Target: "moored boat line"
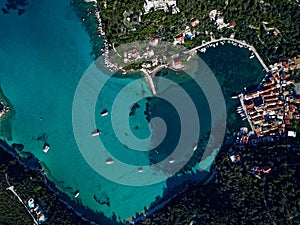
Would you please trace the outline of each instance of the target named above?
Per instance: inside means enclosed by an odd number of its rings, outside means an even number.
[[[269,73],[269,69],[265,64],[259,55],[254,47],[248,44],[244,41],[242,41],[232,38],[221,38],[219,39],[215,39],[205,43],[190,50],[188,51],[190,52],[201,51],[199,52],[205,53],[207,49],[208,48],[212,46],[214,45],[212,44],[220,43],[223,45],[226,43],[233,44],[231,45],[237,46],[241,48],[247,48],[252,52],[253,56],[252,59],[255,55],[267,73],[268,71]]]

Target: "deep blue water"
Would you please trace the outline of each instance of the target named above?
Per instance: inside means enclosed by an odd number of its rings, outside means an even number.
[[[107,79],[107,75],[93,66],[89,38],[68,0],[53,1],[39,0],[28,0],[26,6],[17,6],[26,10],[22,15],[18,15],[18,10],[11,10],[7,13],[0,13],[0,80],[3,91],[13,104],[16,114],[12,122],[12,133],[3,136],[12,136],[11,142],[23,143],[26,151],[33,153],[44,165],[50,179],[57,185],[59,189],[72,197],[75,190],[80,190],[80,197],[75,200],[97,212],[102,212],[108,217],[116,216],[121,219],[129,218],[154,202],[157,196],[161,196],[167,185],[164,172],[151,170],[146,166],[167,159],[179,142],[178,138],[186,133],[181,130],[180,117],[176,108],[161,98],[149,98],[150,92],[144,79],[122,79],[111,77],[101,90],[94,89]],[[216,76],[224,93],[227,109],[227,135],[232,134],[242,121],[234,114],[236,102],[230,99],[231,94],[242,90],[243,86],[255,83],[262,77],[262,69],[256,60],[249,60],[247,50],[227,45],[216,49],[209,49],[205,55],[200,55]],[[201,126],[201,131],[196,140],[193,136],[194,127],[193,120],[189,120],[192,134],[186,138],[187,142],[183,146],[191,155],[194,142],[199,142],[199,152],[205,148],[211,128],[211,113],[205,94],[192,79],[182,77],[169,70],[167,73],[160,73],[160,77],[171,80],[178,84],[188,93],[195,104]],[[79,120],[74,129],[74,97],[81,79],[86,72],[94,75],[87,81],[83,97],[78,100]],[[138,151],[133,148],[140,148],[147,150],[155,145],[163,129],[159,125],[151,127],[146,119],[162,117],[167,125],[166,137],[161,144],[150,151]],[[200,154],[187,163],[187,170],[208,169],[213,160],[214,155],[205,163],[199,165]],[[184,106],[185,100],[183,95],[178,95],[174,101],[179,102],[184,115],[189,115],[190,108]],[[157,84],[166,96],[176,92],[172,85],[160,86],[162,82],[158,80]],[[123,183],[153,183],[154,178],[163,181],[147,186],[127,186]],[[102,136],[94,138],[90,135],[94,128],[101,128]],[[107,167],[105,160],[109,155],[117,160],[111,167]],[[47,155],[41,150],[45,141],[51,146]],[[140,105],[130,117],[131,105],[136,102]],[[96,202],[94,197],[110,202],[110,206]],[[108,109],[109,115],[105,117],[100,116],[102,109]],[[98,94],[93,108],[91,97],[94,93]],[[96,164],[95,169],[86,163],[87,158]],[[137,173],[137,166],[143,166],[144,173]],[[112,182],[109,178],[118,179],[120,183]],[[0,2],[0,8],[5,7],[5,2]],[[205,77],[205,73],[197,72],[201,75]],[[104,147],[100,149],[100,140]],[[151,139],[151,132],[155,135]],[[121,162],[130,166],[126,167]]]

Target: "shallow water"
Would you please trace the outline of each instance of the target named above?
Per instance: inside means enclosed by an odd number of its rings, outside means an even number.
[[[96,173],[85,161],[77,144],[74,136],[72,122],[72,105],[75,92],[81,77],[93,61],[90,55],[91,50],[88,37],[68,0],[55,1],[37,0],[28,1],[25,13],[19,17],[16,11],[12,11],[8,14],[0,14],[0,72],[1,86],[5,94],[13,104],[16,114],[12,122],[12,142],[23,143],[26,150],[32,153],[47,166],[49,178],[57,184],[58,188],[72,196],[75,190],[80,190],[80,195],[78,199],[82,204],[96,211],[100,211],[110,218],[114,213],[117,218],[124,219],[129,218],[137,212],[143,211],[144,207],[155,201],[156,196],[162,195],[166,185],[165,181],[153,185],[142,187],[127,186],[110,181]],[[247,50],[229,46],[224,46],[217,49],[208,50],[206,55],[200,55],[214,71],[219,82],[225,87],[224,92],[228,106],[228,115],[232,115],[229,129],[231,133],[240,121],[232,112],[233,106],[238,103],[228,98],[232,91],[240,91],[243,85],[255,83],[259,76],[249,76],[253,71],[262,72],[257,60],[249,61]],[[96,127],[102,130],[101,140],[112,156],[132,165],[149,165],[150,161],[148,152],[130,150],[116,138],[110,119],[111,113],[106,117],[98,116],[103,109],[112,110],[112,105],[117,95],[123,87],[131,83],[132,79],[123,79],[111,78],[101,91],[96,103],[96,109],[86,108],[81,111],[87,115],[95,114],[95,122],[91,121],[92,116],[84,116],[84,128],[91,132]],[[145,115],[147,100],[143,99],[138,102],[140,106],[129,119],[130,130],[139,138],[149,138],[151,131]],[[149,101],[152,115],[165,116],[167,123],[174,124],[169,135],[175,139],[177,130],[176,117],[169,113],[170,105],[162,103],[160,99],[154,99]],[[115,114],[117,118],[121,118],[124,112],[127,116],[130,110],[126,101],[128,95],[132,94],[141,98],[150,94],[147,84],[142,80],[137,81],[126,93],[124,98],[118,106],[125,110]],[[202,109],[200,115],[204,135],[210,127],[209,111],[207,109],[205,99],[200,90],[188,92],[194,98],[198,99],[197,107]],[[169,139],[160,147],[168,150],[159,155],[152,151],[152,159],[158,161],[165,159],[172,149],[173,142]],[[194,90],[195,83],[185,81],[170,72],[166,77],[180,83],[187,90]],[[118,126],[122,137],[127,137],[124,123]],[[51,147],[46,155],[42,150],[44,142],[49,143]],[[110,206],[95,202],[94,196],[102,201],[110,201]],[[102,71],[97,71],[96,81],[106,76]],[[152,145],[147,139],[144,143],[145,150]],[[207,163],[203,163],[202,167],[208,169],[213,157]],[[94,159],[103,165],[105,158]],[[137,173],[136,177],[137,181],[142,173]],[[94,146],[89,147],[96,149],[97,145]],[[89,137],[90,133],[85,133]]]

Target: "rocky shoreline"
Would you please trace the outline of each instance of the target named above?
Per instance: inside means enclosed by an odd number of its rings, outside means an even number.
[[[3,140],[0,139],[0,148],[6,152],[10,155],[15,159],[16,159],[19,164],[23,167],[24,167],[25,171],[37,171],[43,177],[44,181],[43,181],[45,186],[53,193],[57,196],[59,201],[64,204],[66,208],[70,210],[79,217],[85,222],[87,222],[84,224],[97,225],[97,223],[85,217],[81,213],[77,211],[68,203],[60,197],[60,192],[55,186],[47,177],[45,172],[43,168],[39,162],[34,156],[30,157],[30,163],[27,162],[27,159],[24,159],[20,157],[16,150],[9,145]]]
[[[117,66],[110,62],[109,57],[109,49],[111,46],[108,42],[104,31],[103,28],[102,21],[100,15],[99,9],[97,3],[95,3],[94,6],[95,11],[94,14],[98,24],[97,31],[98,36],[103,38],[104,44],[103,42],[102,54],[104,61],[105,66],[111,71],[116,71],[120,69]]]

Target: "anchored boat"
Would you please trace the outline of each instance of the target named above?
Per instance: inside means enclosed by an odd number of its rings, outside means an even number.
[[[101,133],[102,132],[98,129],[96,129],[90,134],[93,136],[99,136]]]
[[[44,142],[43,150],[46,154],[48,152],[50,148],[49,144],[45,143]]]

